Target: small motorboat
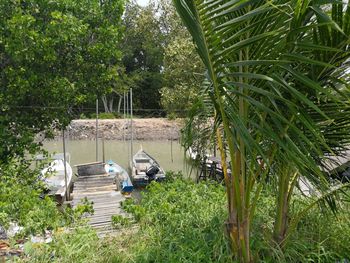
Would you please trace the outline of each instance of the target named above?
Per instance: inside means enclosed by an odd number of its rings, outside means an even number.
[[[69,191],[72,182],[72,178],[73,172],[69,162],[66,161],[66,179],[65,176],[65,171],[64,158],[63,154],[57,154],[52,157],[53,161],[50,162],[48,166],[41,171],[41,177],[43,181],[46,185],[50,195],[54,195],[59,202],[61,202],[65,199],[67,191],[66,190],[66,184]],[[65,159],[69,161],[69,157]]]
[[[131,166],[131,170],[132,180],[135,185],[139,186],[143,186],[148,185],[151,181],[155,181],[159,182],[165,180],[165,173],[156,160],[143,150],[141,149],[134,155],[132,161]]]
[[[119,185],[122,193],[126,193],[127,194],[132,192],[133,190],[133,185],[128,174],[126,170],[111,160],[105,164],[105,172],[111,175],[115,175],[116,177],[117,182]]]

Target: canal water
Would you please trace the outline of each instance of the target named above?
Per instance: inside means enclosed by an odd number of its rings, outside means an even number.
[[[166,171],[181,171],[185,177],[195,177],[195,171],[186,160],[183,148],[181,146],[178,141],[134,141],[133,146],[133,153],[135,153],[142,148],[144,150],[157,160],[161,167]],[[96,162],[96,142],[93,140],[66,140],[66,150],[70,155],[70,164],[74,169],[74,165],[92,162]],[[125,168],[128,168],[131,157],[130,143],[126,141],[114,140],[106,140],[104,143],[104,154],[106,162],[111,159]],[[54,141],[48,141],[44,142],[44,148],[51,153],[63,153],[63,145],[62,140]],[[100,140],[98,144],[98,161],[102,161],[103,157],[103,150],[102,141]]]

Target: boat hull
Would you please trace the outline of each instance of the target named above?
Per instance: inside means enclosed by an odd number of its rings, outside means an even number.
[[[164,170],[163,170],[155,159],[143,150],[139,150],[133,157],[131,165],[131,174],[132,180],[134,185],[139,187],[146,186],[153,181],[160,182],[164,181],[166,178]],[[150,174],[151,170],[156,170],[156,173]]]
[[[71,167],[67,161],[66,164],[66,176],[65,173],[64,160],[53,160],[48,167],[44,168],[41,172],[41,174],[48,190],[48,195],[55,196],[56,200],[61,203],[66,199],[67,193],[69,199],[69,194],[71,189],[72,183],[73,172]],[[67,190],[65,189],[67,185]]]
[[[113,175],[115,176],[117,183],[122,193],[127,194],[131,193],[133,190],[133,185],[129,176],[129,175],[126,170],[114,162],[112,161],[108,161],[105,165],[105,170],[108,174]]]

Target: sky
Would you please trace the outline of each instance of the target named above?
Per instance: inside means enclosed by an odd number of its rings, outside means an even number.
[[[146,6],[148,4],[149,0],[137,0],[137,3],[142,6]]]

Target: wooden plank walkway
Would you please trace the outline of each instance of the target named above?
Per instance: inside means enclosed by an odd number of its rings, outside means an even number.
[[[93,202],[94,214],[92,215],[88,215],[89,223],[97,232],[100,237],[117,232],[111,225],[111,219],[113,215],[120,215],[127,216],[127,214],[121,210],[121,201],[125,200],[125,198],[117,188],[115,182],[114,176],[110,176],[106,174],[98,175],[79,176],[74,185],[72,196],[72,205],[74,209],[85,196],[88,200]]]

